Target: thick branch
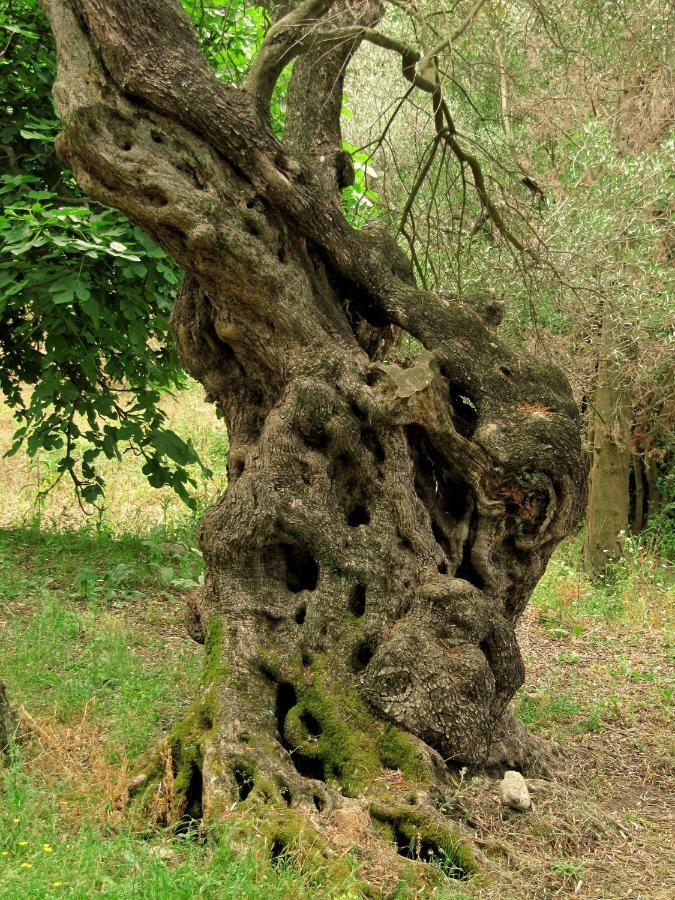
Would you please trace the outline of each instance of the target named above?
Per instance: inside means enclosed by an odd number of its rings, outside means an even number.
[[[340,190],[353,182],[353,165],[350,156],[342,150],[341,122],[345,73],[350,60],[361,42],[360,28],[374,26],[385,12],[380,0],[370,0],[356,7],[342,0],[333,7],[331,21],[333,26],[330,31],[315,31],[308,33],[306,51],[298,61],[294,69],[287,97],[284,143],[289,150],[300,158],[311,162],[312,166],[322,180],[327,196],[333,196],[336,206],[341,203]],[[355,18],[359,23],[353,31]]]
[[[306,0],[271,26],[255,59],[252,64],[244,84],[246,88],[256,95],[261,112],[267,113],[275,85],[282,71],[289,63],[306,49],[312,30],[317,28],[320,20],[334,4],[335,0]]]

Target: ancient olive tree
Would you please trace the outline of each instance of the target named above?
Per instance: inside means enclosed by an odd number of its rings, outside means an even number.
[[[217,817],[237,803],[259,803],[271,818],[310,810],[316,830],[351,797],[401,841],[425,821],[421,855],[445,847],[434,802],[453,765],[525,765],[529,741],[506,710],[524,675],[514,627],[555,546],[579,519],[582,492],[577,409],[560,372],[510,351],[497,337],[494,306],[420,291],[405,254],[378,228],[351,229],[342,211],[341,190],[354,179],[350,158],[342,149],[340,127],[343,72],[362,41],[373,41],[402,57],[402,76],[433,105],[437,135],[471,176],[488,215],[508,230],[486,189],[477,160],[462,147],[429,58],[380,31],[384,8],[380,0],[311,0],[279,9],[241,87],[221,82],[210,69],[176,0],[42,0],[58,42],[58,75],[54,93],[63,126],[57,149],[89,194],[127,214],[182,266],[187,274],[171,318],[182,363],[223,411],[231,443],[228,490],[204,517],[198,534],[206,565],[205,584],[192,608],[192,634],[205,642],[204,691],[169,738],[174,774],[170,816]],[[271,97],[281,73],[293,59],[282,141],[274,136],[268,120]],[[423,348],[413,360],[395,353],[402,334],[413,336]],[[380,797],[382,769],[402,770],[403,780]],[[148,791],[161,773],[149,765],[133,782]],[[427,785],[416,806],[399,807],[412,785]]]

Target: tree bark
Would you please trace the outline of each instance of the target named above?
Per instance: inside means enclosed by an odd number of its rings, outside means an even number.
[[[623,541],[629,526],[630,425],[621,385],[622,374],[613,352],[613,333],[610,310],[604,309],[596,376],[592,428],[593,438],[586,521],[586,536],[583,551],[584,563],[591,576],[599,578],[606,572],[608,565],[620,559],[623,551]]]
[[[4,684],[0,681],[0,767],[9,759],[11,746],[15,729],[15,720],[6,693]]]
[[[633,477],[633,499],[631,515],[631,529],[634,534],[639,534],[643,529],[646,519],[646,504],[644,467],[641,455],[638,453],[631,453],[631,469]]]
[[[173,313],[173,327],[182,361],[224,413],[230,439],[229,488],[201,521],[198,537],[206,565],[204,588],[191,611],[192,628],[205,642],[204,689],[187,717],[169,736],[174,778],[170,818],[233,815],[234,805],[264,809],[280,842],[280,816],[305,810],[317,830],[352,796],[400,844],[409,833],[424,834],[430,851],[450,852],[432,792],[447,786],[451,767],[492,763],[524,766],[528,741],[505,710],[524,677],[514,627],[555,546],[577,522],[583,506],[577,406],[561,372],[506,348],[470,302],[417,290],[408,260],[389,238],[377,229],[351,230],[339,202],[349,169],[341,153],[337,78],[359,41],[332,50],[310,51],[296,63],[283,145],[271,135],[260,99],[269,92],[268,72],[254,73],[263,93],[223,85],[208,69],[174,0],[43,0],[57,38],[59,71],[55,94],[63,126],[58,149],[92,197],[125,211],[187,270]],[[334,25],[350,15],[372,26],[383,12],[375,2],[339,6]],[[414,361],[396,359],[392,341],[404,329],[423,349]],[[401,806],[412,785],[425,788],[417,805]],[[402,770],[401,787],[382,784],[382,772]]]
[[[651,455],[646,458],[644,470],[648,488],[647,495],[647,516],[654,516],[658,515],[661,509],[662,499],[658,483],[658,469],[656,457]]]

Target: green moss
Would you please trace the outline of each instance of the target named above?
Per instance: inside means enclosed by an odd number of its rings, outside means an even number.
[[[204,740],[214,733],[216,697],[215,689],[207,689],[202,696],[193,702],[182,719],[174,725],[168,738],[175,766],[177,766],[174,788],[177,795],[183,794],[187,791],[196,769],[201,771],[204,752]]]
[[[419,849],[421,858],[429,859],[425,854],[430,851],[438,860],[438,865],[445,874],[455,879],[465,879],[477,873],[477,866],[471,850],[457,834],[440,820],[429,814],[404,806],[391,807],[381,803],[373,802],[369,809],[374,820],[389,826],[400,849],[408,845],[411,858],[415,858]]]
[[[372,786],[373,780],[381,774],[382,767],[400,770],[408,780],[421,787],[429,782],[428,766],[413,741],[402,730],[381,723],[368,709],[356,686],[335,683],[335,677],[329,668],[329,658],[318,654],[310,666],[311,680],[309,684],[298,659],[298,673],[284,672],[284,679],[294,683],[297,694],[297,703],[287,714],[284,724],[285,736],[298,763],[303,759],[321,764],[323,776],[326,780],[338,782],[347,796],[355,796]]]
[[[230,668],[222,663],[223,627],[221,619],[217,616],[212,616],[207,625],[204,650],[205,654],[202,680],[205,685],[222,683],[227,677]]]
[[[348,690],[335,691],[329,686],[327,677],[321,671],[315,672],[312,684],[302,686],[298,692],[298,704],[289,712],[286,722],[286,735],[298,755],[322,760],[326,780],[336,780],[348,796],[354,796],[368,784],[379,770],[379,761],[374,738],[367,732],[372,721],[363,703],[356,693]]]
[[[315,879],[317,872],[322,871],[329,882],[339,882],[352,875],[356,864],[354,860],[342,855],[338,857],[328,848],[325,842],[302,815],[287,807],[268,807],[268,815],[262,823],[261,830],[269,860],[273,865],[288,864]]]
[[[388,726],[378,740],[377,747],[381,762],[386,768],[399,770],[410,780],[423,784],[427,782],[429,776],[428,769],[418,749],[410,738],[402,731],[394,726]]]

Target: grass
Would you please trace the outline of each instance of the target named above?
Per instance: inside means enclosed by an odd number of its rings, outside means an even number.
[[[251,852],[233,850],[224,830],[214,830],[206,841],[134,829],[123,814],[126,760],[139,754],[165,733],[195,695],[201,672],[202,650],[187,637],[183,622],[184,595],[198,580],[202,563],[181,534],[156,531],[122,538],[86,527],[79,531],[43,532],[32,527],[0,530],[0,653],[2,677],[19,712],[22,739],[16,763],[3,775],[0,820],[0,897],[13,898],[112,896],[116,898],[275,897],[302,896],[315,883],[321,887],[321,873],[301,874],[291,865],[265,866]],[[350,883],[339,888],[324,884],[322,896],[349,896]]]
[[[213,828],[201,840],[149,829],[125,815],[126,762],[160,738],[192,700],[200,678],[203,651],[187,637],[183,623],[185,596],[199,581],[203,565],[194,547],[194,518],[169,492],[148,488],[132,457],[107,472],[111,489],[105,515],[85,520],[64,483],[41,503],[35,499],[54,463],[48,454],[33,462],[21,456],[0,461],[0,674],[19,713],[21,741],[0,782],[0,898],[111,896],[115,898],[339,898],[354,900],[363,896],[356,869],[336,884],[322,868],[299,864],[293,853],[274,864],[257,853],[253,836],[249,847],[234,842],[225,827]],[[529,674],[514,709],[530,730],[560,744],[562,769],[553,781],[531,781],[535,809],[525,816],[512,813],[497,803],[496,781],[467,773],[457,790],[457,814],[470,824],[485,876],[423,895],[458,898],[636,897],[665,898],[675,894],[669,804],[672,788],[672,583],[669,572],[629,541],[625,560],[602,585],[591,585],[579,571],[577,543],[562,546],[539,585],[518,633]],[[200,486],[202,506],[223,486],[226,445],[222,428],[194,389],[171,403],[172,427],[193,439],[217,477]],[[0,406],[0,446],[8,444],[13,424]],[[423,894],[410,882],[388,896],[412,898]]]

